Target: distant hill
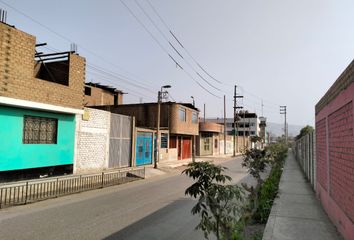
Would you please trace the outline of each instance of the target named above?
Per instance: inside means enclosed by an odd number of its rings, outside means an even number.
[[[284,132],[283,127],[284,129],[284,124],[268,122],[267,123],[266,131],[271,133],[272,135],[279,136],[283,135]],[[305,126],[293,125],[289,124],[288,127],[288,135],[291,136],[295,136],[299,134],[301,129]]]

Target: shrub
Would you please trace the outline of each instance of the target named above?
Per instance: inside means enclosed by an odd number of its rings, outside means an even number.
[[[185,190],[185,194],[199,199],[197,203],[192,209],[192,215],[199,214],[202,219],[195,229],[201,229],[204,233],[206,239],[211,232],[216,234],[217,239],[232,239],[232,235],[240,217],[242,215],[243,189],[236,185],[226,185],[225,183],[232,180],[230,176],[224,175],[223,173],[226,168],[221,166],[217,166],[211,163],[205,162],[197,162],[189,164],[187,169],[182,172],[197,181]]]

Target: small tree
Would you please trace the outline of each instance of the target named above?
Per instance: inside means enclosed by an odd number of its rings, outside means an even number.
[[[315,129],[311,126],[307,125],[301,129],[299,135],[296,136],[296,140],[300,139],[304,136],[308,134],[313,132],[314,130]]]
[[[251,186],[251,187],[247,186],[247,184],[242,184],[243,187],[250,193],[249,197],[250,201],[250,213],[249,213],[251,216],[254,215],[258,208],[258,195],[259,191],[262,186],[263,182],[263,180],[261,176],[261,173],[265,171],[266,168],[270,161],[270,157],[269,154],[266,149],[262,150],[258,149],[250,149],[245,151],[245,157],[242,163],[242,166],[248,168],[248,173],[253,176],[256,180],[256,185],[255,187]]]
[[[192,215],[199,214],[201,218],[200,222],[196,227],[196,229],[201,229],[204,233],[205,238],[208,239],[208,235],[212,232],[216,235],[217,239],[231,239],[234,232],[234,228],[241,215],[243,196],[242,188],[236,185],[226,185],[225,183],[233,179],[229,176],[222,173],[228,168],[217,166],[208,162],[196,162],[189,164],[187,169],[182,172],[197,181],[185,190],[185,194],[198,199],[197,204],[192,209]]]

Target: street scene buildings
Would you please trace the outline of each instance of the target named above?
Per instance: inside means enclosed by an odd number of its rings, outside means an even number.
[[[138,57],[122,48],[112,61],[96,54],[111,36],[105,36],[93,27],[90,37],[97,42],[83,51],[66,36],[52,30],[44,24],[39,25],[58,37],[70,42],[70,48],[60,52],[60,44],[54,46],[41,35],[37,37],[30,30],[18,28],[7,21],[7,12],[1,8],[7,7],[38,24],[36,20],[13,7],[6,2],[0,1],[0,239],[202,239],[209,236],[213,239],[306,240],[354,239],[354,62],[351,55],[351,61],[335,80],[331,76],[328,91],[319,90],[320,98],[308,103],[314,111],[312,119],[300,110],[292,112],[290,105],[281,105],[273,102],[288,100],[272,84],[263,82],[251,86],[262,89],[259,93],[268,94],[268,100],[233,83],[226,83],[217,78],[193,56],[150,1],[135,1],[133,9],[128,1],[120,0],[122,5],[157,44],[174,66],[164,68],[156,62],[150,49],[143,49],[144,66],[139,68],[152,74],[160,71],[171,75],[172,79],[141,81],[135,62]],[[244,78],[251,82],[270,72],[269,79],[289,70],[297,73],[306,57],[302,56],[297,65],[289,62],[288,68],[279,63],[288,61],[288,54],[272,65],[263,60],[255,68],[248,51],[238,63],[242,64],[251,61],[249,66],[228,74]],[[303,82],[297,85],[288,79],[289,94],[296,90],[296,98],[310,98],[298,89],[310,88]],[[121,71],[118,61],[133,61],[133,71]],[[301,119],[300,132],[293,133],[289,119]],[[214,60],[223,75],[229,61]],[[272,48],[261,47],[267,55],[276,56],[272,51],[284,48],[280,45]],[[207,40],[216,45],[225,45],[218,37],[216,33]],[[281,123],[280,133],[275,135],[271,119]],[[117,23],[127,31],[132,27],[121,19]],[[133,34],[127,45],[133,45],[141,39]],[[113,42],[117,45],[122,45],[127,34],[120,32],[122,38]],[[199,54],[209,60],[214,58],[212,53],[205,51]],[[214,19],[206,29],[215,31],[222,27],[214,27]],[[151,26],[140,20],[137,10],[147,19]],[[253,38],[262,39],[261,35],[244,40],[245,47]],[[92,55],[102,59],[92,65]],[[227,208],[237,202],[241,207]],[[94,13],[89,18],[105,15]],[[247,102],[251,95],[254,103]],[[113,15],[121,17],[121,11]],[[223,54],[231,51],[229,46]],[[305,72],[312,77],[316,74]]]

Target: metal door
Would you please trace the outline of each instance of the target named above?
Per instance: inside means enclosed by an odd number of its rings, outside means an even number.
[[[137,132],[136,145],[136,165],[139,166],[143,165],[152,164],[152,149],[153,151],[152,144],[152,137],[153,137],[152,133]]]
[[[108,168],[126,167],[130,166],[131,158],[131,134],[132,130],[131,117],[115,114],[111,114],[110,133],[109,157]]]

